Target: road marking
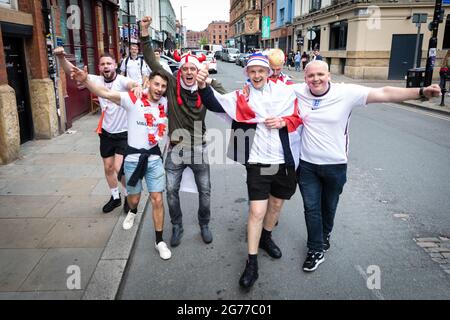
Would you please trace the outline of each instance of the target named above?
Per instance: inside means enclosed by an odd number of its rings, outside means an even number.
[[[366,284],[368,279],[368,278],[367,274],[360,265],[356,265],[355,267],[358,272],[360,273],[363,278]],[[381,294],[380,290],[372,289],[371,288],[371,293],[373,293],[378,300],[385,300],[384,296]]]
[[[383,103],[384,105],[389,106],[395,108],[402,109],[408,111],[417,113],[440,119],[443,120],[450,121],[450,117],[449,116],[441,115],[421,110],[414,109],[414,107],[410,107],[402,106],[396,104],[388,103]]]

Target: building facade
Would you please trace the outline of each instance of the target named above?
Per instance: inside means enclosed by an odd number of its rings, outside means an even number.
[[[234,41],[228,41],[229,46],[233,46],[237,48],[242,52],[246,52],[250,49],[255,48],[259,48],[261,44],[261,0],[230,0],[230,17],[229,32],[232,36]]]
[[[54,59],[52,52],[55,46],[64,46],[69,61],[80,67],[87,65],[90,73],[97,73],[99,55],[106,51],[117,57],[119,53],[119,37],[117,21],[118,6],[116,1],[99,0],[95,1],[81,0],[1,0],[0,5],[0,135],[0,163],[5,164],[19,157],[21,143],[34,139],[50,139],[70,128],[74,118],[90,111],[90,96],[88,90],[69,80]]]
[[[208,39],[208,33],[205,29],[205,31],[196,31],[188,30],[186,33],[186,47],[189,48],[200,48],[200,40],[203,38]]]
[[[361,0],[304,0],[296,2],[296,16],[294,20],[294,29],[295,45],[299,51],[309,51],[317,47],[326,61],[330,64],[330,68],[333,73],[339,73],[357,79],[404,79],[407,70],[413,67],[415,48],[417,36],[417,28],[411,19],[414,13],[424,13],[428,15],[427,23],[422,24],[419,46],[417,66],[425,67],[428,49],[428,45],[431,34],[427,27],[433,18],[435,1],[431,0],[375,0],[368,2]],[[450,46],[450,25],[448,14],[450,5],[445,5],[447,21],[439,25],[435,78],[438,74],[440,60]]]
[[[224,21],[212,21],[208,26],[206,32],[207,30],[207,35],[208,43],[210,44],[214,44],[226,46],[225,45],[229,35],[228,32],[229,27],[229,23]]]
[[[174,49],[176,44],[176,37],[177,33],[176,18],[175,12],[170,0],[160,0],[160,20],[161,22],[159,28],[163,35],[163,39],[164,49]]]
[[[263,39],[263,48],[279,48],[286,52],[293,50],[293,21],[295,14],[295,0],[263,0],[263,16],[269,16],[271,21],[270,28],[270,37],[267,39]]]

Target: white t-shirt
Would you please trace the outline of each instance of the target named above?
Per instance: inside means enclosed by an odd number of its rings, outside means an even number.
[[[101,108],[105,113],[104,120],[103,118],[102,128],[106,131],[113,134],[127,131],[127,125],[126,112],[118,105],[114,103],[109,100],[99,97],[99,101]],[[106,83],[103,76],[89,75],[89,80],[95,83],[103,86],[111,90],[122,92],[127,92],[130,79],[120,75],[119,74],[113,82]]]
[[[304,83],[300,84],[291,85],[295,92],[299,100],[300,115],[303,121],[303,128],[301,138],[300,158],[305,161],[315,164],[321,165],[328,164],[342,164],[347,163],[348,159],[349,131],[348,133],[350,119],[353,108],[366,105],[368,95],[370,88],[353,84],[342,84],[332,83],[329,92],[320,97],[313,96],[307,85]]]
[[[137,59],[133,59],[130,57],[126,57],[123,61],[120,68],[121,72],[125,72],[125,62],[127,71],[126,76],[132,79],[142,86],[143,83],[143,76],[147,76],[148,77],[151,72],[151,70],[146,63],[142,57],[138,57]],[[142,63],[142,70],[141,67],[141,61]],[[126,63],[127,59],[129,61]]]
[[[137,149],[150,149],[158,144],[167,132],[167,126],[168,122],[167,115],[167,99],[162,96],[158,103],[154,103],[148,100],[144,97],[141,99],[136,99],[133,94],[126,92],[121,92],[121,106],[127,111],[128,129],[128,145]],[[135,162],[139,161],[140,154],[131,154],[126,157],[125,161]],[[153,118],[152,124],[150,127],[144,114],[150,114]],[[163,125],[163,135],[158,137],[159,125]],[[160,156],[154,155],[150,155],[149,160],[157,159]],[[155,141],[151,142],[148,135],[152,135],[155,137]]]

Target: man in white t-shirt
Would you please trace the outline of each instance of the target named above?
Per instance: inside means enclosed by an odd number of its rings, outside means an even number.
[[[121,205],[121,197],[119,192],[117,176],[123,161],[123,157],[127,144],[127,123],[125,111],[118,105],[104,98],[99,98],[102,114],[96,131],[99,135],[100,141],[100,153],[103,160],[105,176],[111,192],[111,199],[103,206],[102,211],[107,214]],[[116,63],[114,57],[107,53],[100,56],[99,65],[100,76],[93,75],[89,75],[90,79],[98,84],[110,89],[126,92],[133,88],[138,88],[139,86],[136,82],[131,79],[116,74]],[[66,74],[70,74],[73,66],[64,56],[64,48],[60,47],[53,50]],[[127,196],[125,185],[125,178],[122,181],[124,197]],[[128,212],[128,204],[125,197],[124,206],[124,213]]]
[[[424,88],[399,88],[393,87],[371,88],[353,84],[339,84],[330,82],[330,73],[326,61],[314,60],[305,67],[305,83],[291,85],[300,101],[300,113],[303,123],[303,128],[301,136],[300,163],[297,173],[298,182],[303,200],[308,237],[307,245],[308,249],[307,257],[303,265],[303,270],[310,272],[316,270],[319,264],[324,261],[324,252],[330,248],[330,235],[332,230],[339,197],[346,181],[347,161],[349,138],[348,134],[350,117],[353,109],[371,103],[398,102],[424,97],[428,98],[440,95],[440,88],[437,84]]]
[[[156,236],[155,247],[163,260],[171,258],[171,253],[163,239],[164,212],[163,197],[162,193],[165,189],[165,172],[158,143],[166,136],[168,123],[167,114],[167,99],[162,95],[166,92],[168,80],[167,76],[157,71],[150,74],[149,79],[146,83],[148,87],[148,94],[139,98],[131,92],[121,92],[113,89],[109,90],[103,86],[99,85],[88,76],[86,71],[73,67],[72,75],[76,80],[81,82],[92,92],[121,106],[127,114],[128,130],[128,143],[123,167],[126,179],[126,186],[129,194],[127,198],[130,208],[126,218],[123,223],[123,229],[128,230],[132,228],[136,215],[142,189],[142,181],[145,176],[147,188],[152,206],[153,218]]]
[[[149,67],[145,62],[143,57],[138,55],[139,49],[138,44],[132,44],[130,48],[130,55],[122,61],[122,63],[120,67],[121,75],[128,77],[132,79],[138,83],[138,84],[143,85],[148,78],[151,71]]]

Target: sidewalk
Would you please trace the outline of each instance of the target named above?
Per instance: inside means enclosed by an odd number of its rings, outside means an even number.
[[[122,223],[125,217],[122,206],[107,214],[102,213],[102,207],[111,196],[104,175],[102,160],[99,154],[99,140],[94,132],[99,115],[87,115],[76,121],[70,131],[51,140],[38,140],[25,143],[21,148],[21,158],[12,163],[0,167],[0,299],[114,299],[136,236],[142,213],[146,205],[147,193],[143,193],[135,226],[129,231],[122,230]],[[81,287],[77,285],[78,269]]]
[[[446,115],[450,115],[450,96],[446,96],[444,102],[445,106],[440,106],[441,101],[441,97],[437,98],[430,99],[429,101],[413,100],[406,101],[400,104],[425,110],[429,111],[436,112]],[[371,87],[393,86],[400,87],[406,87],[406,80],[363,80],[353,79],[343,75],[333,74],[331,76],[332,81],[340,83],[340,82],[351,83],[359,84]],[[288,75],[292,77],[295,82],[304,82],[304,72],[302,71],[298,72],[291,69],[290,71],[284,66],[283,72]]]

